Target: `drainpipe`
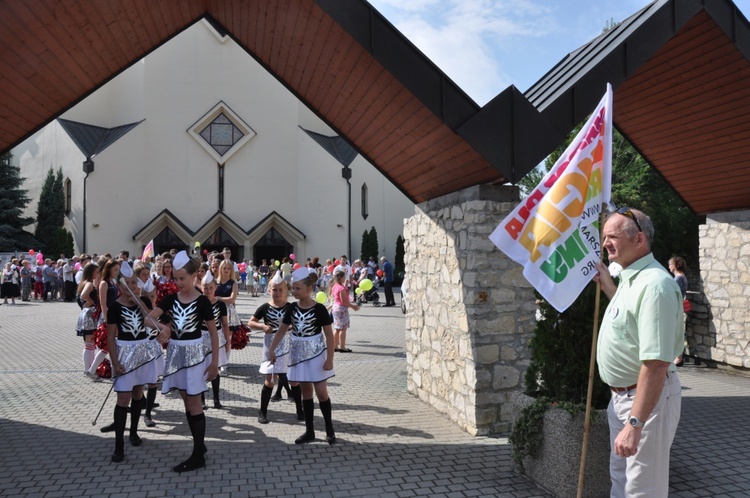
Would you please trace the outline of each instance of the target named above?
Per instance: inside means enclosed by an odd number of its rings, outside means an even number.
[[[86,181],[90,173],[94,171],[94,163],[91,157],[87,157],[85,161],[83,161],[83,170],[86,175],[83,182],[83,222],[82,245],[81,253],[85,253],[87,249],[87,181]]]
[[[352,176],[352,170],[346,165],[342,170],[342,177],[347,181],[348,187],[348,207],[347,212],[348,216],[347,229],[348,234],[347,245],[347,256],[350,260],[354,259],[351,252],[351,240],[352,236],[351,227],[351,184],[350,180]]]

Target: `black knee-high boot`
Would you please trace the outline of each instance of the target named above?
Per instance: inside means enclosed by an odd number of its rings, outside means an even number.
[[[124,435],[126,423],[127,421],[128,407],[116,405],[114,411],[114,421],[116,440],[115,450],[111,458],[111,462],[121,462],[124,458]]]
[[[258,416],[258,422],[262,424],[268,424],[267,411],[269,403],[274,388],[268,386],[264,384],[261,393],[261,399],[260,408]]]
[[[304,416],[304,412],[302,402],[301,386],[297,385],[291,387],[292,396],[294,400],[296,405],[297,419],[300,420],[305,420]]]
[[[205,415],[202,413],[198,415],[191,415],[187,412],[188,423],[193,437],[194,445],[193,451],[190,458],[174,467],[173,470],[178,473],[191,471],[200,468],[205,467],[205,454],[207,451],[204,443],[205,433]]]
[[[314,424],[314,402],[312,398],[308,400],[302,400],[306,430],[304,434],[299,437],[295,440],[295,444],[303,444],[311,441],[315,439]]]
[[[142,443],[142,439],[138,436],[137,431],[139,421],[144,400],[142,396],[139,400],[131,399],[131,421],[129,439],[132,446],[140,446]]]
[[[329,444],[334,444],[336,440],[332,422],[332,407],[331,403],[330,398],[319,402],[319,406],[323,416],[325,423],[326,432],[327,436],[326,439]]]
[[[223,407],[220,401],[219,397],[220,379],[220,374],[215,379],[211,381],[213,396],[214,408],[219,409]]]
[[[146,414],[145,412],[146,417],[151,418],[151,412],[155,406],[155,402],[157,391],[156,387],[150,388],[149,387],[147,391],[146,402],[147,400],[146,407]]]

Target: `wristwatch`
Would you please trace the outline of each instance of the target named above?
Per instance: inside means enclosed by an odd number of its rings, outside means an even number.
[[[640,428],[644,427],[645,423],[640,420],[636,417],[635,418],[634,416],[629,418],[628,423],[635,428]]]

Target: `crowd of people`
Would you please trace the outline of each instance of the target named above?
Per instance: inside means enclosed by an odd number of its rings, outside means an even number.
[[[345,256],[320,264],[318,258],[308,259],[303,267],[293,254],[281,260],[236,263],[231,258],[230,248],[204,255],[207,260],[179,251],[133,261],[125,250],[116,257],[83,254],[67,263],[73,269],[74,295],[81,309],[75,332],[85,341],[82,356],[84,374],[99,383],[108,359],[117,399],[112,422],[100,430],[116,433],[112,462],[124,461],[127,414],[131,417],[128,441],[133,447],[143,444],[137,430],[143,409],[145,425],[153,427],[158,382],[164,395],[175,390],[182,398],[194,445],[189,458],[172,468],[177,472],[188,472],[205,466],[205,396],[210,382],[215,408],[222,408],[219,383],[226,370],[236,336],[252,330],[264,333],[264,345],[260,373],[264,375],[258,414],[259,423],[268,424],[269,402],[282,399],[282,388],[296,404],[298,420],[305,420],[305,432],[294,441],[298,445],[314,440],[314,394],[325,422],[326,440],[330,445],[336,442],[332,418],[332,406],[325,382],[334,375],[334,352],[352,352],[346,345],[346,333],[349,327],[349,310],[359,310],[356,299],[382,279],[392,279],[392,267],[379,268],[374,257],[365,265],[357,259],[351,266]],[[242,323],[235,306],[239,291],[270,298],[259,306],[247,324]]]
[[[74,276],[80,266],[78,257],[69,259],[62,255],[56,260],[45,258],[31,250],[27,258],[27,254],[22,254],[4,263],[0,260],[0,265],[3,269],[0,296],[3,300],[3,304],[9,304],[7,299],[11,300],[11,305],[15,305],[17,298],[26,303],[32,300],[43,301],[61,301],[72,302],[75,298],[75,283]]]

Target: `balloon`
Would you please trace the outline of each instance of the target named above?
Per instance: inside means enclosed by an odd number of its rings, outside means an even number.
[[[337,266],[341,263],[340,262],[339,260],[335,260],[334,263],[335,266]]]
[[[378,277],[382,278],[383,276],[383,271],[378,269],[376,273]]]
[[[373,282],[369,279],[363,279],[359,284],[359,288],[363,289],[364,292],[371,290],[373,287]]]
[[[281,264],[279,260],[276,260],[274,264],[277,267],[279,267]]]
[[[36,252],[32,249],[29,250],[29,255],[33,256],[35,253]]]
[[[78,263],[75,264],[75,270],[77,271],[81,269],[81,265],[79,261]]]
[[[206,249],[204,249],[203,252],[204,255],[207,255],[208,254],[208,250]]]
[[[298,263],[296,263],[293,265],[293,269],[296,270],[300,268],[302,266]]]
[[[296,258],[296,255],[293,253],[292,254],[291,253],[289,257],[293,262]]]
[[[201,245],[202,244],[198,241],[195,242],[195,247],[200,247]]]
[[[363,290],[361,287],[359,287],[355,290],[355,294],[358,296],[362,294]]]
[[[327,298],[326,293],[322,291],[317,292],[317,293],[315,298],[318,303],[323,304],[326,302]]]
[[[37,254],[37,264],[39,265],[43,264],[44,260],[43,257],[41,253]]]

